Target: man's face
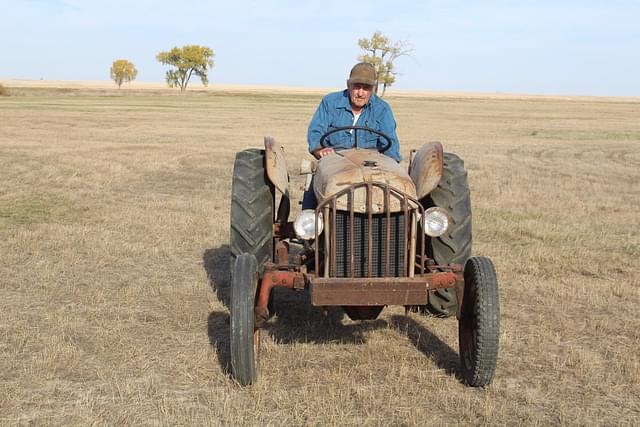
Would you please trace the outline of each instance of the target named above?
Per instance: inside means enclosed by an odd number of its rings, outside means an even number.
[[[348,86],[349,93],[351,105],[353,110],[358,111],[364,107],[368,103],[373,91],[373,86],[365,84],[357,83],[353,83]]]

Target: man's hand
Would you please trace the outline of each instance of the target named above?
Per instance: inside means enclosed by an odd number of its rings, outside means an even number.
[[[327,148],[320,148],[314,151],[313,154],[317,159],[319,159],[323,157],[335,153],[334,148],[330,147],[325,147]]]

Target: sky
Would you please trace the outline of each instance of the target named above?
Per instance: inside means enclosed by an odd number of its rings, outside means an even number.
[[[640,0],[566,1],[446,0],[320,0],[239,0],[181,1],[119,0],[102,1],[58,0],[0,0],[0,78],[59,80],[108,80],[110,66],[115,59],[128,59],[136,65],[139,82],[162,82],[167,68],[155,60],[157,52],[189,44],[208,46],[215,51],[214,66],[208,75],[211,84],[268,85],[299,87],[342,88],[361,51],[357,41],[380,31],[394,41],[403,41],[411,53],[396,60],[397,80],[392,88],[404,90],[561,95],[640,96]]]

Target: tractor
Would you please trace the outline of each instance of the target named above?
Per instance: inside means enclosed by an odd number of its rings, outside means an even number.
[[[470,192],[463,160],[455,154],[444,152],[441,142],[430,142],[411,152],[408,170],[383,153],[391,147],[390,136],[369,127],[349,126],[331,129],[321,137],[321,147],[330,146],[330,135],[336,132],[356,132],[354,148],[340,149],[318,160],[303,160],[300,173],[306,176],[305,188],[314,193],[318,204],[312,209],[304,209],[291,221],[290,181],[283,148],[271,137],[264,137],[264,149],[249,149],[238,152],[234,162],[230,219],[231,280],[230,287],[230,350],[232,375],[239,384],[248,385],[257,381],[260,331],[272,314],[272,290],[277,287],[309,293],[311,304],[321,309],[340,307],[353,320],[375,320],[386,305],[404,306],[407,316],[411,312],[429,313],[442,318],[457,316],[459,330],[460,377],[468,386],[488,386],[494,375],[499,347],[499,293],[495,268],[489,257],[471,257],[472,232]],[[376,139],[377,150],[358,147],[358,134]]]

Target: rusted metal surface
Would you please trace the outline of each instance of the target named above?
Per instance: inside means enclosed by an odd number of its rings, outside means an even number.
[[[350,257],[349,276],[354,278],[355,251],[354,250],[355,239],[353,237],[353,233],[351,233],[349,241],[350,245]],[[353,206],[354,200],[354,189],[350,187],[348,202],[348,207]],[[353,209],[350,209],[349,212],[350,224],[354,224],[355,218],[355,213]]]
[[[421,246],[419,255],[420,263],[419,267],[420,274],[424,274],[425,270],[425,265],[427,264],[426,249],[426,241],[428,237],[425,234],[421,236]],[[420,217],[422,225],[420,230],[426,230],[426,218],[424,214]],[[436,262],[433,260],[431,261],[434,263]]]
[[[415,185],[417,198],[421,199],[430,193],[436,188],[442,177],[443,171],[443,149],[440,142],[434,141],[422,145],[413,158],[409,170],[409,174]]]
[[[286,194],[289,180],[288,171],[283,148],[277,143],[273,137],[265,136],[264,141],[265,148],[266,168],[268,178],[273,184],[282,194]]]
[[[405,219],[403,223],[404,229],[404,233],[405,239],[408,235],[408,223],[411,218],[409,215],[408,203],[406,199],[402,199],[402,205]],[[406,259],[405,266],[405,276],[409,276],[409,268],[413,268],[413,259]],[[406,247],[405,250],[406,252]]]
[[[367,206],[368,222],[369,226],[368,241],[367,253],[368,277],[372,277],[373,261],[372,263],[373,255],[373,232],[372,227],[373,221],[372,217],[373,213],[372,204],[372,197],[373,189],[372,185],[368,182],[366,189],[367,190],[366,195]],[[355,225],[352,223],[351,228]],[[353,236],[353,233],[350,235]]]
[[[396,188],[410,197],[415,198],[416,192],[414,183],[409,175],[394,159],[373,150],[363,149],[340,150],[339,153],[326,156],[320,159],[313,183],[313,189],[318,200],[323,200],[354,184],[373,182],[381,182]],[[355,190],[353,204],[355,212],[366,213],[367,209],[366,188],[360,187]],[[381,213],[385,210],[384,199],[384,192],[377,188],[371,195],[372,213]],[[392,199],[388,208],[394,213],[401,209],[400,200]],[[347,198],[338,200],[338,209],[347,210]]]
[[[278,266],[287,266],[289,262],[289,244],[284,241],[278,241],[275,248],[276,256],[276,262]]]
[[[455,291],[457,299],[457,306],[456,317],[459,321],[461,314],[464,295],[465,285],[464,278],[463,274],[459,274],[459,276],[456,281],[455,287]]]
[[[355,226],[354,216],[357,209],[354,205],[354,194],[359,193],[364,194],[369,232],[366,245],[367,269],[368,278],[372,276],[373,226],[373,213],[374,194],[378,192],[383,195],[382,205],[386,220],[385,236],[386,252],[384,263],[384,274],[389,277],[391,245],[391,199],[396,200],[400,206],[399,210],[404,215],[402,240],[406,243],[401,249],[405,252],[403,271],[404,276],[413,276],[415,267],[421,276],[424,272],[425,246],[423,241],[418,254],[415,243],[417,227],[413,223],[419,216],[424,222],[424,210],[418,200],[383,182],[369,182],[355,184],[342,189],[331,197],[322,201],[316,209],[316,214],[323,213],[325,224],[325,233],[324,274],[321,274],[321,261],[319,251],[316,251],[315,274],[319,277],[336,277],[336,214],[337,210],[348,212],[350,220],[347,235],[350,253],[349,262],[349,276],[354,277],[353,265],[355,264],[354,254]],[[416,258],[421,260],[420,265],[416,264]]]
[[[415,264],[414,260],[416,259],[416,249],[417,227],[417,218],[414,218],[414,215],[412,213],[411,220],[410,234],[409,245],[409,259],[407,260],[408,274],[409,277],[414,277],[415,273]]]
[[[391,213],[389,208],[390,204],[390,188],[386,186],[384,193],[385,197],[384,202],[385,209],[386,219],[385,241],[389,242],[391,239]],[[390,251],[387,249],[385,259],[385,275],[388,276],[390,272]],[[353,277],[353,274],[350,275]]]
[[[288,222],[284,223],[278,222],[273,223],[273,237],[283,239],[293,237],[295,236],[295,230],[294,232],[293,222]]]
[[[272,289],[277,286],[292,289],[305,289],[307,280],[303,273],[291,271],[265,270],[263,277],[260,284],[256,304],[254,308],[255,320],[256,327],[261,327],[269,318],[268,303]]]
[[[323,233],[325,238],[324,237],[325,250],[324,259],[322,265],[319,259],[319,251],[316,247],[316,274],[319,275],[320,266],[324,266],[324,275],[329,277],[329,262],[327,262],[327,254],[331,251],[330,238],[330,222],[329,207],[325,205],[323,212],[325,224],[324,228],[325,232]],[[316,214],[320,211],[316,210]],[[316,234],[316,242],[318,240]]]
[[[335,213],[337,208],[336,205],[336,197],[331,200],[331,227],[330,233],[331,231],[331,249],[330,251],[331,255],[331,259],[330,266],[331,276],[335,276],[336,254],[336,231],[337,233],[336,226],[336,217]]]
[[[315,278],[310,281],[311,301],[313,306],[344,306],[348,305],[369,306],[392,305],[423,305],[427,304],[429,290],[440,288],[451,288],[455,286],[462,274],[450,271],[430,274],[426,274],[422,277],[406,278]]]

